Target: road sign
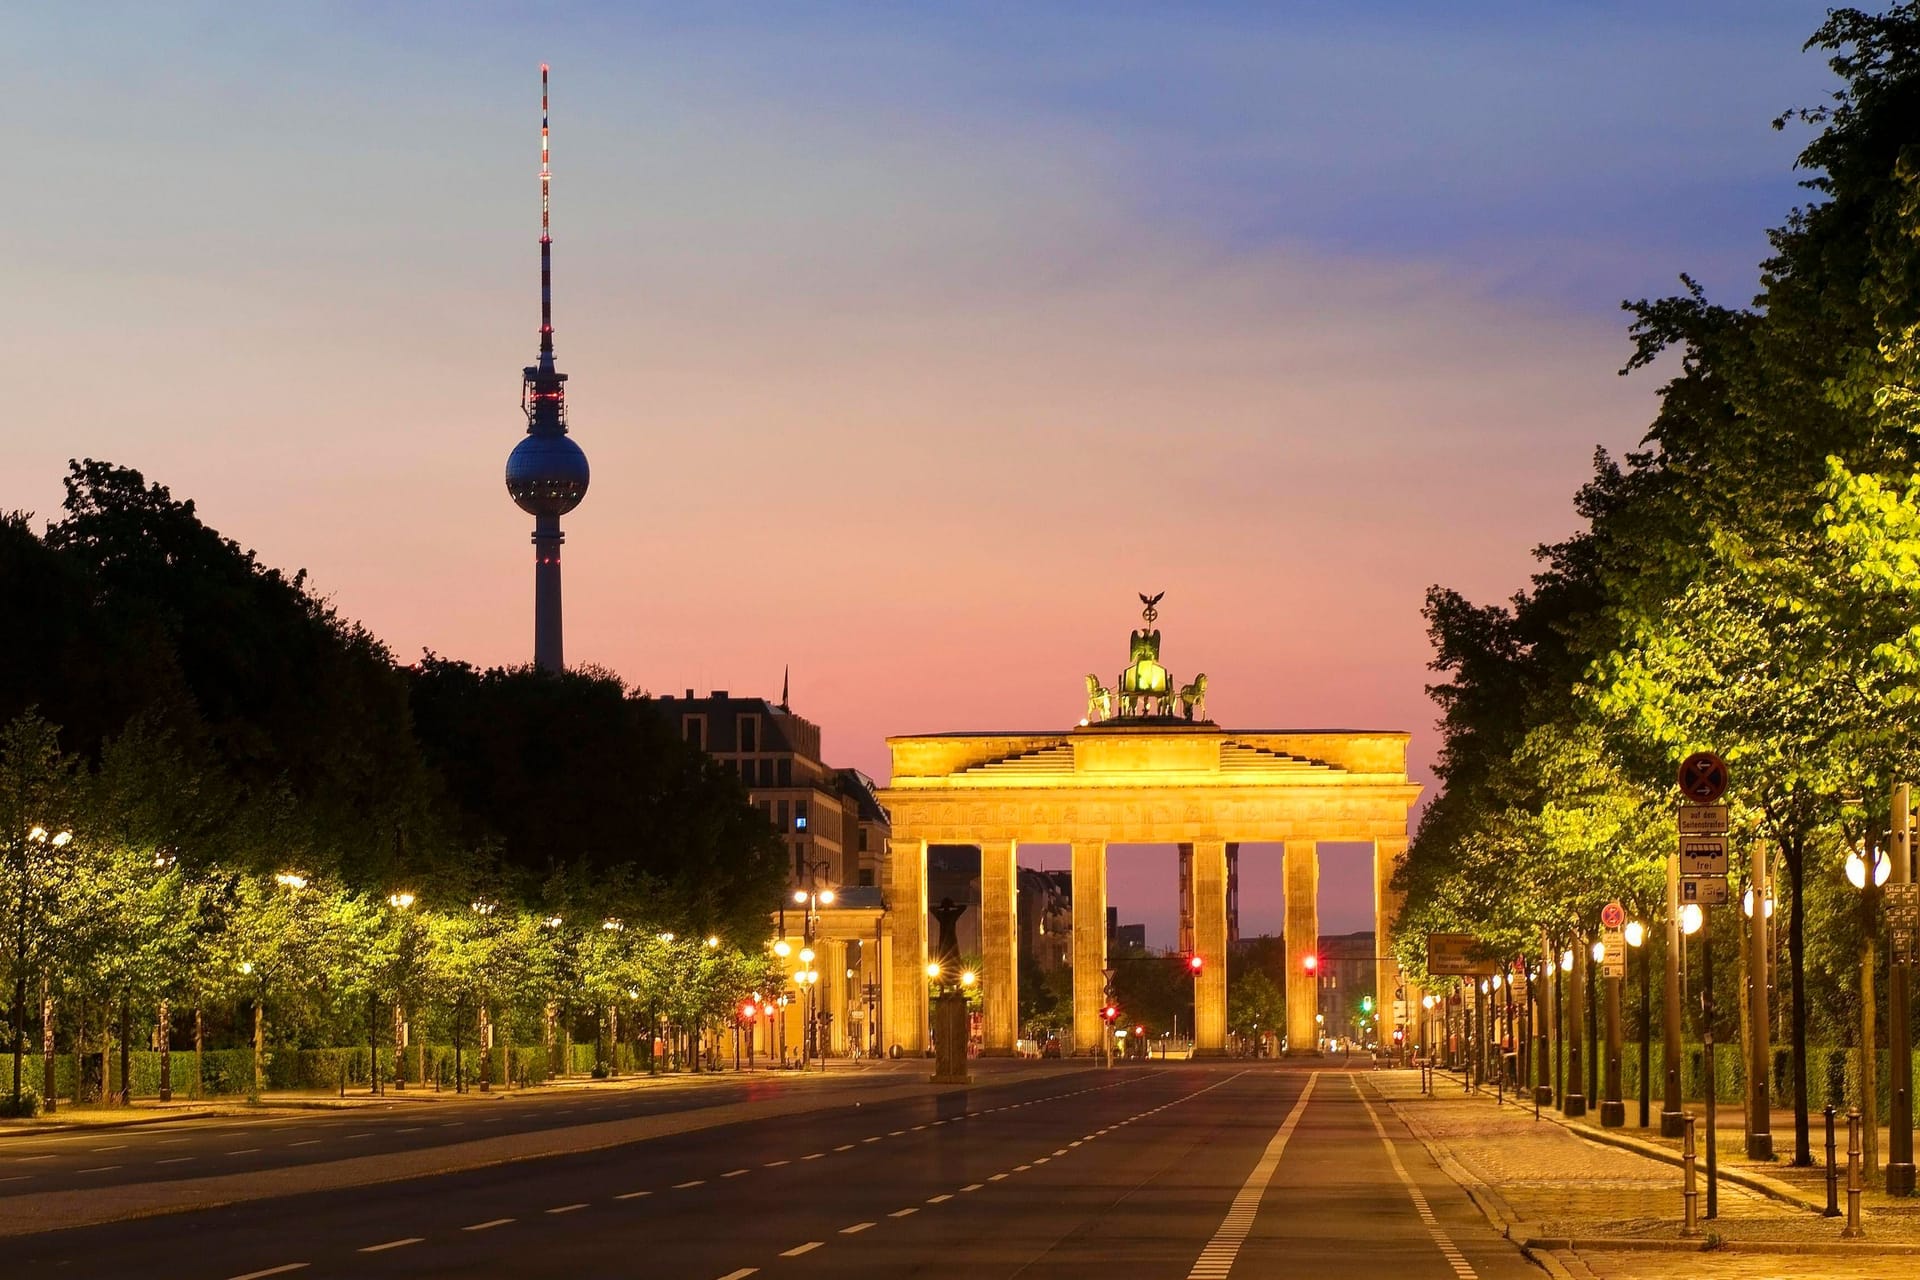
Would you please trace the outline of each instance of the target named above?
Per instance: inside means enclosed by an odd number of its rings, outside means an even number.
[[[1905,884],[1890,884],[1885,886],[1887,916],[1891,941],[1892,959],[1896,962],[1910,963],[1915,959],[1916,935],[1920,933],[1920,885],[1909,883]]]
[[[1625,917],[1623,908],[1621,903],[1616,900],[1608,902],[1603,908],[1601,914],[1601,923],[1606,930],[1618,930],[1623,926]]]
[[[1618,931],[1611,931],[1603,936],[1602,976],[1608,978],[1625,978],[1626,952],[1624,938]]]
[[[1725,876],[1728,871],[1728,856],[1727,839],[1723,836],[1683,837],[1679,845],[1679,872],[1682,877],[1699,876]]]
[[[1679,883],[1681,904],[1693,903],[1701,906],[1724,905],[1730,901],[1728,883],[1724,876],[1684,878]]]
[[[1430,933],[1427,938],[1427,972],[1433,976],[1455,976],[1468,977],[1489,976],[1498,971],[1499,965],[1495,960],[1479,958],[1482,945],[1473,935]]]
[[[1678,832],[1682,835],[1701,835],[1724,834],[1729,830],[1729,806],[1722,804],[1682,804],[1677,811]]]
[[[1682,795],[1695,804],[1712,805],[1722,797],[1728,787],[1728,767],[1724,759],[1709,750],[1691,754],[1681,764],[1678,777],[1678,785]]]

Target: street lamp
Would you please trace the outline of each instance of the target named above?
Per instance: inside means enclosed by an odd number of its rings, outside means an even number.
[[[396,980],[393,1011],[394,1033],[394,1060],[393,1081],[396,1091],[404,1089],[404,1053],[408,1037],[408,1026],[405,1015],[405,1001],[400,981]],[[416,901],[415,895],[410,892],[395,892],[386,899],[388,906],[400,915],[399,924],[402,931],[403,950],[410,953],[413,939],[407,914]],[[374,1031],[370,1025],[370,1064],[376,1092],[378,1091],[378,1057],[373,1048]],[[421,1062],[421,1084],[425,1083],[425,1045],[423,1040]]]
[[[1643,948],[1647,938],[1646,926],[1636,919],[1625,923],[1623,934],[1627,946],[1640,954],[1640,1021],[1639,1096],[1639,1124],[1644,1130],[1650,1124],[1650,953]]]
[[[817,883],[817,876],[831,869],[831,861],[803,859],[806,884],[793,891],[793,902],[804,907],[802,960],[810,964],[819,921],[819,907],[832,904],[835,900],[832,888]],[[812,971],[813,977],[805,983],[806,1003],[804,1017],[803,1050],[802,1065],[818,1051],[824,1059],[824,1047],[818,1044],[818,1012],[813,990],[819,976],[817,971]]]

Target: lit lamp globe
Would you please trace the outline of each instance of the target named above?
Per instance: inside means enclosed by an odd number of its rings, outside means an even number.
[[[1865,889],[1867,882],[1867,861],[1857,849],[1849,852],[1844,869],[1848,880],[1856,889]],[[1873,863],[1873,883],[1875,887],[1883,886],[1890,877],[1891,867],[1891,860],[1887,858],[1876,858]]]

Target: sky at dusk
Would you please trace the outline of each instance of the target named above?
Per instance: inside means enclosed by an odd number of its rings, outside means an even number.
[[[1492,4],[1026,5],[38,5],[0,13],[0,68],[22,125],[0,227],[0,330],[13,406],[0,430],[0,507],[55,513],[66,458],[89,455],[140,468],[272,564],[308,568],[317,587],[409,661],[423,649],[493,665],[531,658],[531,523],[506,497],[500,469],[523,430],[518,385],[537,343],[538,64],[552,63],[556,349],[593,488],[565,525],[566,653],[649,689],[777,693],[790,663],[795,709],[823,726],[829,759],[886,778],[888,733],[1056,728],[1082,715],[1084,673],[1120,670],[1140,591],[1163,591],[1164,660],[1178,678],[1209,674],[1209,713],[1229,727],[1409,729],[1421,781],[1437,750],[1420,601],[1434,582],[1492,601],[1525,585],[1531,547],[1573,531],[1570,499],[1598,445],[1621,451],[1643,435],[1656,381],[1615,376],[1628,354],[1620,299],[1671,291],[1686,270],[1726,303],[1751,297],[1767,229],[1800,197],[1790,162],[1807,135],[1769,127],[1783,109],[1825,100],[1830,77],[1800,45],[1824,13],[1820,3]],[[1115,855],[1112,901],[1168,946],[1176,910],[1172,856]],[[1371,927],[1363,851],[1323,847],[1322,931]],[[1256,850],[1243,859],[1242,932],[1279,931],[1279,861]]]

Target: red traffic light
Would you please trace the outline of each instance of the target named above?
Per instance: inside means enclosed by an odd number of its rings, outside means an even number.
[[[1117,1020],[1119,1011],[1117,1006],[1111,1004],[1104,1007],[1101,1011],[1101,1015],[1104,1020],[1111,1023]]]
[[[1134,1028],[1134,1033],[1136,1037],[1144,1037],[1144,1025],[1136,1025]]]
[[[1303,957],[1302,963],[1304,970],[1309,973],[1316,972],[1319,964],[1317,953],[1309,953]]]
[[[739,1014],[741,1021],[753,1021],[759,1012],[759,1006],[754,1001],[746,1001],[741,1004]]]
[[[1197,974],[1202,971],[1204,963],[1202,956],[1198,954],[1188,956],[1187,965],[1190,971]]]

